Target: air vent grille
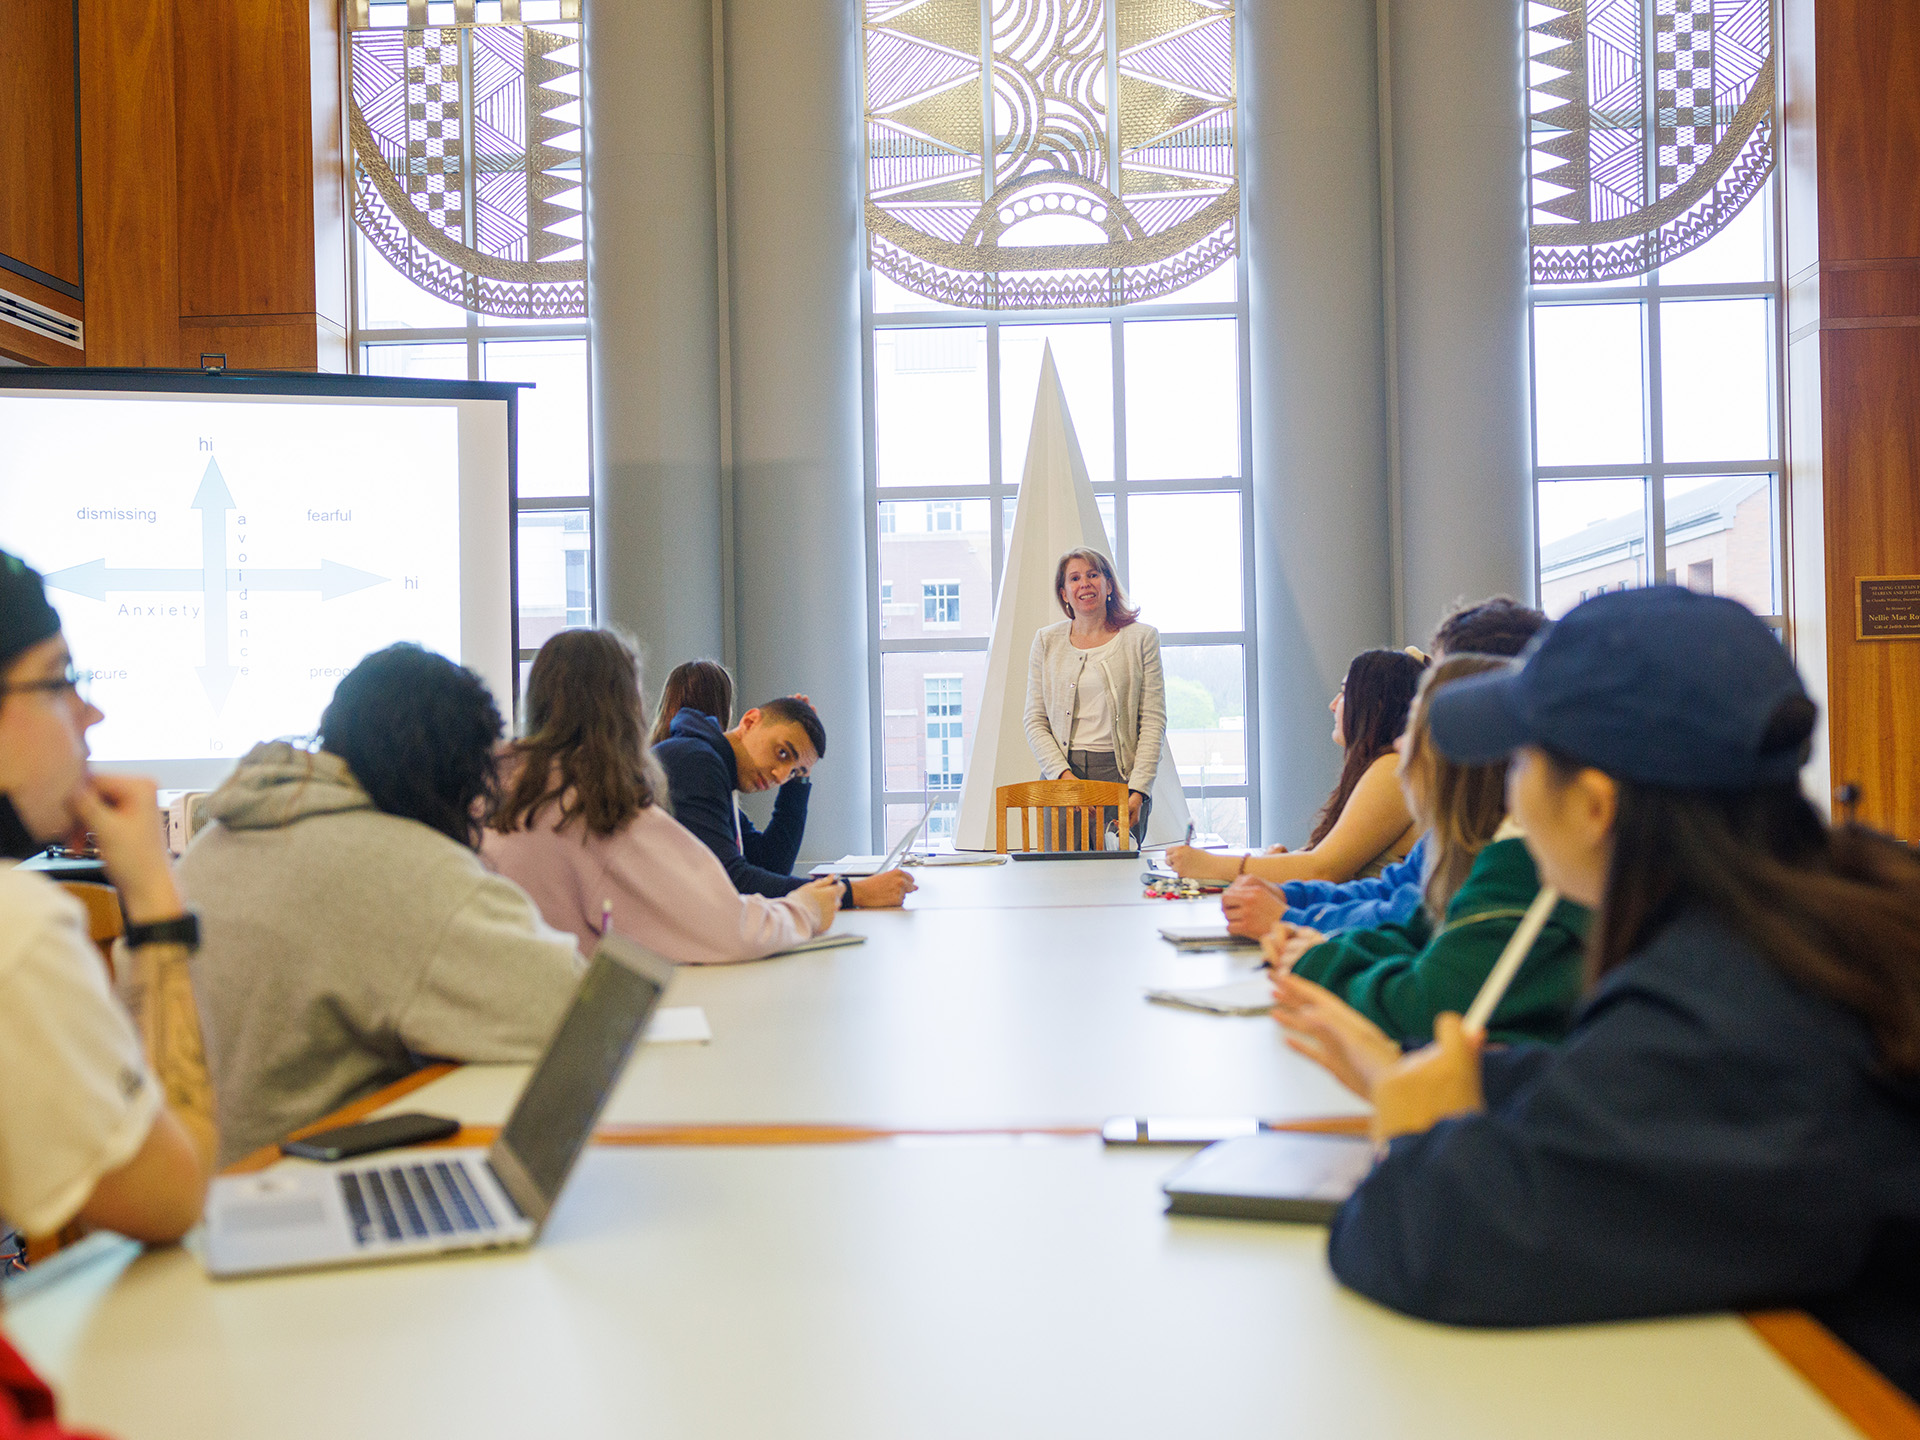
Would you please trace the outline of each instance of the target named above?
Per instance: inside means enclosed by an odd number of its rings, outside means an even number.
[[[78,349],[84,349],[82,321],[0,288],[0,319]]]

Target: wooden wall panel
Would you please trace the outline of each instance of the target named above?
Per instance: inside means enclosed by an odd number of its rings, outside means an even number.
[[[184,317],[181,322],[181,354],[178,364],[200,369],[203,355],[225,355],[224,366],[230,369],[280,369],[344,373],[346,369],[346,332],[323,317],[309,311],[295,316]]]
[[[1823,619],[1828,753],[1832,785],[1859,784],[1862,820],[1908,838],[1920,838],[1920,640],[1863,641],[1856,638],[1856,581],[1863,576],[1920,573],[1920,5],[1911,0],[1787,0],[1784,21],[1788,250],[1791,265],[1788,370],[1792,525],[1798,636]],[[1802,663],[1812,663],[1820,646],[1801,644]]]
[[[309,0],[309,90],[311,101],[313,234],[315,263],[315,311],[339,331],[339,365],[331,366],[322,358],[321,369],[345,371],[345,333],[348,323],[348,170],[344,149],[345,48],[339,0]],[[323,353],[328,341],[323,334],[320,345]]]
[[[87,358],[89,365],[172,366],[179,355],[179,266],[174,143],[174,37],[171,0],[80,0],[81,129]]]
[[[1920,5],[1913,0],[1817,0],[1814,11],[1817,82],[1817,147],[1819,156],[1820,259],[1824,261],[1920,257]]]
[[[1826,329],[1821,334],[1825,497],[1828,573],[1830,747],[1834,783],[1858,782],[1862,790],[1861,819],[1907,837],[1920,836],[1920,640],[1862,641],[1855,638],[1855,579],[1862,575],[1920,575],[1920,325]]]
[[[181,316],[194,317],[295,314],[314,310],[315,258],[308,16],[306,0],[174,0],[175,106],[178,153]]]
[[[0,258],[0,273],[35,272],[26,278],[60,283],[77,291],[81,284],[78,153],[75,120],[76,14],[73,0],[10,0],[0,21]]]

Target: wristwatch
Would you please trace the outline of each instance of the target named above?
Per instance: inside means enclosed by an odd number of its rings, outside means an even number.
[[[170,919],[144,924],[131,924],[126,927],[123,938],[130,949],[155,944],[180,944],[191,950],[197,950],[200,944],[200,929],[197,915],[190,911],[183,915]]]

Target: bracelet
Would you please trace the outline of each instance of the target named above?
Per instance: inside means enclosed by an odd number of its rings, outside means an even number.
[[[1251,852],[1242,855],[1242,858],[1236,872],[1236,877],[1244,876],[1247,864],[1251,856]]]
[[[156,944],[181,944],[190,950],[197,950],[200,943],[199,918],[192,911],[184,915],[152,923],[127,925],[122,936],[129,949]]]

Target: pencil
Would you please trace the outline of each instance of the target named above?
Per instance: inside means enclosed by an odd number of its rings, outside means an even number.
[[[1560,897],[1552,886],[1542,886],[1470,1006],[1463,1020],[1463,1030],[1484,1035],[1486,1026],[1510,985]]]

